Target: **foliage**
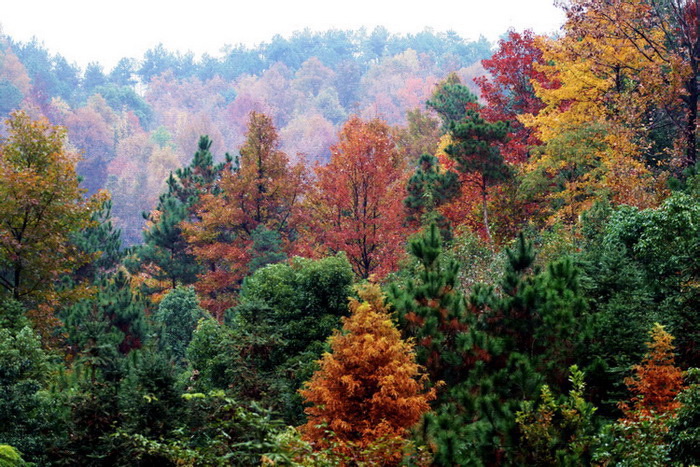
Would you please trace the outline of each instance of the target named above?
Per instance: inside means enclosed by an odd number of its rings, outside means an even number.
[[[288,157],[279,148],[279,138],[271,118],[263,114],[252,112],[249,118],[247,140],[241,148],[240,167],[233,171],[225,173],[219,184],[220,191],[202,196],[195,210],[199,219],[183,224],[185,235],[193,253],[205,268],[195,286],[202,297],[202,305],[222,321],[224,312],[235,303],[235,296],[252,260],[254,265],[256,256],[263,256],[264,252],[255,251],[253,233],[260,226],[279,235],[286,251],[294,239],[298,217],[299,201],[305,189],[304,172],[301,165],[291,166]]]
[[[343,127],[339,136],[340,142],[332,148],[331,161],[325,166],[316,168],[317,182],[304,203],[310,214],[308,230],[301,238],[323,254],[329,250],[334,253],[344,250],[357,276],[367,278],[374,274],[380,277],[395,269],[402,252],[401,244],[407,232],[403,224],[403,211],[401,203],[404,197],[405,175],[403,158],[397,152],[388,127],[385,123],[377,119],[366,122],[354,116]]]
[[[413,225],[429,225],[432,221],[437,222],[441,228],[443,237],[447,239],[451,238],[451,227],[448,220],[436,210],[441,206],[459,193],[459,183],[457,174],[452,171],[441,170],[438,159],[430,154],[424,153],[419,159],[415,171],[408,181],[407,186],[407,195],[404,201],[407,214],[406,220]]]
[[[88,262],[89,256],[79,250],[71,240],[73,233],[90,225],[91,210],[101,204],[99,197],[85,201],[75,170],[76,156],[65,150],[63,144],[64,130],[45,121],[33,121],[26,113],[14,113],[7,123],[10,135],[0,143],[0,234],[0,290],[5,295],[33,306],[51,307],[52,303],[68,295],[71,290],[57,290],[56,283],[61,276]],[[39,323],[46,334],[50,323]]]
[[[352,457],[357,448],[365,448],[377,442],[388,442],[391,448],[379,453],[383,464],[395,465],[401,460],[399,447],[403,444],[409,428],[418,422],[422,414],[429,410],[428,402],[435,397],[434,390],[426,392],[421,381],[419,367],[415,362],[411,345],[402,341],[387,312],[385,304],[377,286],[368,286],[358,291],[362,303],[356,300],[350,302],[351,316],[344,320],[343,333],[336,332],[330,340],[331,353],[326,353],[320,363],[320,367],[301,394],[311,406],[306,409],[309,419],[301,429],[305,438],[322,448],[327,447],[330,440],[335,439],[338,444],[335,449]]]
[[[670,421],[666,439],[670,446],[670,456],[673,461],[690,465],[700,459],[700,371],[694,368],[688,370],[685,376],[687,387],[680,393],[676,399],[680,406],[676,412],[676,416]]]
[[[20,453],[13,447],[3,443],[0,447],[0,467],[14,467],[28,465],[22,458]]]
[[[50,356],[42,349],[39,337],[30,327],[26,326],[19,329],[0,328],[0,392],[4,395],[0,400],[0,420],[4,420],[0,428],[0,439],[19,450],[26,459],[32,461],[45,462],[47,452],[60,437],[60,433],[54,432],[57,412],[53,406],[54,402],[44,396],[41,392],[47,388],[51,373]]]
[[[524,401],[521,411],[516,413],[516,421],[524,437],[520,445],[522,451],[521,455],[524,462],[530,465],[581,465],[590,463],[596,429],[593,418],[596,408],[584,399],[584,387],[583,374],[575,364],[570,369],[570,380],[572,387],[566,399],[558,402],[547,385],[542,385],[540,397],[536,408],[533,401]]]
[[[420,236],[409,241],[410,252],[420,265],[413,278],[404,285],[392,284],[389,293],[389,299],[396,310],[403,335],[415,339],[416,361],[426,368],[431,384],[438,387],[445,384],[450,387],[464,380],[467,373],[474,362],[469,354],[471,349],[464,345],[464,340],[468,339],[469,329],[473,322],[472,317],[467,313],[465,297],[456,288],[457,275],[459,267],[457,261],[444,259],[441,249],[441,241],[436,224],[432,225]]]
[[[169,292],[160,303],[157,310],[153,315],[156,330],[159,335],[159,345],[164,354],[169,356],[170,360],[178,364],[184,364],[186,357],[186,350],[190,343],[194,331],[200,318],[204,317],[205,313],[201,308],[193,288],[178,287]]]
[[[674,363],[673,347],[671,343],[673,338],[662,326],[656,323],[650,333],[651,341],[647,343],[648,351],[641,364],[634,366],[635,375],[624,380],[628,387],[634,395],[631,400],[632,408],[624,404],[623,408],[627,420],[634,420],[641,417],[648,417],[654,414],[672,416],[681,405],[674,399],[683,388],[683,376],[681,371]]]

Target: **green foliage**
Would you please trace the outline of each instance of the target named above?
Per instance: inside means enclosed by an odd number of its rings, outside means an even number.
[[[20,453],[13,447],[9,445],[5,444],[0,444],[0,467],[15,467],[28,465],[22,458]]]
[[[451,130],[452,125],[463,120],[467,115],[467,108],[468,104],[476,104],[477,98],[466,86],[462,84],[460,79],[456,73],[452,73],[436,89],[430,99],[426,102],[426,106],[438,113],[442,121],[443,132],[446,133]]]
[[[250,255],[251,259],[247,267],[252,273],[264,266],[280,262],[285,260],[287,256],[282,250],[281,238],[279,232],[275,230],[271,230],[261,223],[251,233],[252,244],[250,248]]]
[[[636,467],[660,467],[670,465],[669,446],[663,438],[666,431],[665,422],[660,416],[650,418],[645,418],[632,422],[622,422],[606,425],[601,431],[596,440],[597,448],[593,457],[594,462],[604,465],[610,465]]]
[[[463,381],[471,365],[468,357],[469,347],[463,347],[469,328],[473,321],[466,311],[464,296],[455,289],[459,266],[457,262],[443,259],[440,236],[437,225],[433,223],[422,235],[409,241],[409,250],[420,265],[414,277],[403,285],[391,284],[388,297],[396,311],[404,336],[415,339],[416,345],[415,349],[417,362],[426,367],[432,384],[447,383],[448,387]]]
[[[100,368],[115,368],[118,359],[132,349],[141,347],[148,332],[144,309],[145,305],[142,298],[131,290],[129,277],[121,270],[115,274],[101,279],[97,285],[97,292],[93,297],[83,300],[61,311],[61,315],[71,352],[90,365]]]
[[[200,318],[205,317],[205,312],[200,306],[193,287],[177,287],[169,292],[161,302],[153,316],[153,320],[158,333],[160,349],[168,356],[170,360],[178,364],[184,364],[186,357],[186,351],[192,339],[192,335]]]
[[[264,304],[272,314],[265,316],[255,316],[255,320],[266,319],[278,326],[279,334],[285,342],[279,350],[282,355],[290,356],[304,350],[314,343],[323,342],[339,324],[339,317],[347,314],[347,302],[353,277],[352,270],[345,256],[339,253],[338,255],[315,260],[296,257],[285,263],[270,265],[260,269],[246,279],[241,292],[241,300],[242,304],[259,303]],[[251,317],[247,314],[244,319],[250,321]]]
[[[47,451],[61,434],[52,431],[56,415],[53,402],[42,395],[42,391],[47,387],[50,377],[51,368],[48,354],[42,349],[39,336],[29,327],[18,329],[0,328],[0,407],[0,440],[16,448],[32,461],[44,461]],[[0,455],[0,466],[4,462]]]
[[[700,459],[700,369],[690,368],[686,374],[687,388],[677,396],[677,400],[681,405],[674,417],[669,421],[669,428],[666,438],[670,448],[670,456],[672,461],[687,465],[697,464]]]
[[[458,175],[452,171],[440,171],[438,167],[438,158],[429,154],[423,154],[419,158],[415,172],[407,182],[407,195],[404,201],[407,213],[407,221],[419,225],[428,225],[432,222],[436,222],[441,229],[441,233],[446,240],[451,239],[451,227],[449,221],[435,210],[440,206],[454,198],[459,192],[459,186]]]
[[[426,417],[425,428],[428,443],[434,446],[435,463],[442,465],[479,465],[486,459],[496,459],[500,462],[517,462],[518,434],[515,415],[522,401],[533,400],[539,395],[541,386],[546,383],[557,392],[567,384],[565,368],[581,360],[590,334],[585,302],[579,282],[579,271],[568,258],[551,263],[544,272],[534,266],[535,255],[531,244],[521,235],[513,248],[506,251],[507,260],[503,277],[499,284],[499,294],[491,287],[481,285],[474,287],[466,308],[472,316],[469,328],[458,335],[456,341],[464,353],[461,357],[448,362],[447,373],[451,369],[462,375],[461,379],[448,384],[434,412]],[[462,370],[466,362],[469,371]]]
[[[73,274],[73,278],[79,281],[84,280],[92,282],[113,272],[124,257],[124,253],[122,249],[121,230],[114,227],[111,216],[112,200],[104,200],[99,209],[94,211],[91,218],[92,224],[74,234],[74,241],[80,250],[90,255],[94,259],[80,268]]]
[[[521,462],[531,465],[571,465],[585,465],[590,463],[596,426],[593,418],[596,408],[583,397],[585,385],[582,372],[574,364],[570,369],[570,380],[572,387],[567,397],[557,401],[547,385],[542,386],[540,397],[535,407],[534,401],[523,401],[522,409],[516,413],[516,421],[522,434],[522,440],[519,445]]]
[[[113,438],[125,444],[130,453],[131,462],[137,462],[141,465],[152,465],[148,462],[155,462],[159,465],[204,466],[247,466],[260,464],[263,457],[283,465],[289,465],[291,459],[279,446],[278,437],[286,428],[280,420],[274,418],[270,412],[255,404],[242,404],[219,391],[207,393],[187,393],[182,396],[188,416],[185,420],[182,428],[171,433],[167,438],[147,436],[142,433],[119,430]]]

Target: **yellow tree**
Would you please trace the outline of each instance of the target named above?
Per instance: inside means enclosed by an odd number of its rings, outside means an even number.
[[[78,156],[64,149],[65,132],[63,128],[50,125],[46,120],[33,121],[24,112],[13,113],[7,123],[9,136],[0,142],[0,297],[4,294],[24,303],[31,308],[45,307],[66,296],[69,291],[58,292],[56,286],[59,278],[87,262],[90,258],[79,250],[71,240],[71,235],[91,224],[91,213],[105,200],[102,194],[86,201],[75,170]]]
[[[655,191],[658,182],[642,159],[650,150],[650,117],[659,107],[668,103],[673,93],[668,86],[664,86],[659,74],[647,70],[661,68],[661,64],[650,60],[646,51],[616,34],[613,24],[603,24],[586,17],[586,10],[577,17],[570,16],[564,28],[566,35],[559,39],[538,38],[538,45],[543,51],[543,65],[537,65],[546,78],[544,83],[534,82],[535,91],[545,106],[538,114],[521,116],[521,121],[536,130],[537,137],[544,143],[543,151],[532,158],[526,167],[525,188],[534,193],[546,192],[553,208],[551,220],[574,223],[581,212],[591,206],[596,199],[606,195],[615,203],[624,203],[643,208],[655,205],[658,201]],[[596,30],[596,34],[582,34],[581,17],[587,18],[590,28]],[[649,35],[659,35],[660,31],[651,29]]]
[[[392,322],[377,285],[371,285],[359,291],[361,301],[350,301],[351,316],[344,319],[343,331],[335,333],[330,339],[331,352],[324,355],[320,362],[320,368],[300,393],[311,406],[306,409],[309,421],[300,428],[305,439],[319,448],[333,447],[334,451],[355,460],[370,461],[360,457],[378,443],[385,447],[370,460],[378,465],[396,465],[401,459],[401,448],[405,443],[409,428],[417,423],[425,412],[429,411],[429,401],[435,398],[434,390],[425,391],[425,378],[416,362],[412,344],[401,340],[400,334]]]

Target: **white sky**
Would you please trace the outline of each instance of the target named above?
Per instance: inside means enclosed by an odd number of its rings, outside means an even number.
[[[563,22],[563,13],[549,0],[275,0],[122,0],[108,2],[103,0],[0,0],[0,26],[3,32],[15,40],[28,41],[34,36],[53,53],[60,53],[70,62],[83,66],[92,61],[100,62],[108,72],[121,57],[141,58],[145,51],[161,42],[167,50],[192,51],[198,57],[205,52],[217,57],[225,44],[243,44],[251,46],[270,40],[276,33],[286,37],[307,27],[315,32],[332,29],[358,29],[364,26],[369,32],[380,24],[393,33],[417,33],[429,27],[438,32],[453,30],[466,39],[477,39],[481,33],[489,40],[495,40],[509,28],[519,31],[529,28],[539,33],[554,33]]]

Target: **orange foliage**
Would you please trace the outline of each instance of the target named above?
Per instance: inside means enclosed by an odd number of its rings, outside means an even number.
[[[634,367],[635,375],[624,380],[628,387],[635,395],[630,399],[634,407],[630,408],[626,403],[621,405],[627,420],[632,421],[642,416],[673,414],[681,404],[674,399],[683,390],[683,375],[681,370],[675,366],[673,352],[674,348],[672,344],[673,336],[664,330],[663,326],[657,323],[653,327],[651,334],[652,341],[647,344],[649,351],[643,360],[642,364]]]
[[[219,319],[223,319],[223,312],[234,304],[234,297],[239,285],[248,272],[248,264],[251,258],[252,233],[259,225],[279,234],[284,249],[290,249],[290,234],[295,230],[299,200],[306,186],[304,169],[299,165],[291,167],[286,154],[279,150],[278,136],[270,118],[262,114],[252,112],[250,116],[248,138],[240,150],[240,169],[224,173],[219,183],[220,193],[203,195],[196,209],[199,220],[183,224],[183,231],[194,255],[207,269],[195,286],[202,297],[202,305],[209,310]]]
[[[377,285],[369,285],[359,291],[362,302],[353,299],[350,303],[351,316],[344,319],[343,331],[335,333],[330,339],[331,353],[326,353],[320,362],[320,369],[300,392],[311,406],[306,409],[309,419],[300,429],[305,439],[322,449],[331,447],[336,452],[354,458],[356,454],[378,443],[393,447],[380,453],[381,463],[375,456],[372,461],[384,465],[396,465],[401,459],[401,447],[405,442],[408,428],[416,424],[429,408],[428,402],[435,398],[435,390],[425,391],[425,378],[416,362],[412,344],[402,341],[399,332],[392,322]]]

